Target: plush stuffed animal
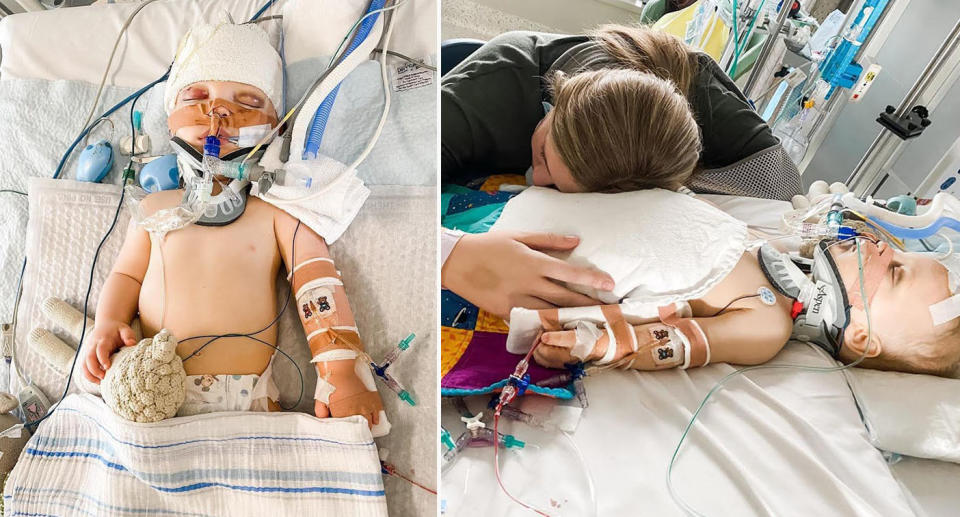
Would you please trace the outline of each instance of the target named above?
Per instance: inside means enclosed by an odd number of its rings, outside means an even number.
[[[22,426],[17,426],[22,422],[12,413],[19,405],[18,399],[10,394],[0,392],[0,476],[5,477],[13,468],[30,436],[30,432]]]
[[[152,338],[141,339],[136,345],[122,348],[111,357],[111,366],[98,387],[85,379],[80,371],[79,358],[75,369],[73,382],[84,391],[101,394],[106,404],[123,418],[138,422],[155,422],[174,416],[185,399],[185,374],[180,357],[176,353],[177,340],[165,329]],[[68,375],[76,350],[47,329],[35,328],[28,337],[28,343],[47,363],[50,367],[64,376]],[[48,298],[42,305],[43,313],[79,341],[85,316],[71,306],[57,298]],[[92,331],[94,324],[92,319],[87,318],[87,334]],[[135,320],[132,326],[136,334],[140,336],[139,321]]]

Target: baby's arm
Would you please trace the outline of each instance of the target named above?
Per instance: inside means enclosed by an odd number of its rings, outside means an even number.
[[[366,362],[356,360],[363,348],[339,273],[330,257],[325,240],[302,223],[297,230],[299,221],[286,213],[278,210],[275,226],[279,247],[288,271],[292,271],[291,284],[294,291],[294,303],[303,325],[318,374],[318,389],[315,395],[315,412],[318,417],[360,415],[366,418],[371,427],[378,424],[383,405]]]
[[[125,240],[111,271],[103,286],[98,302],[95,319],[95,326],[89,339],[85,340],[89,343],[83,365],[85,377],[92,382],[100,383],[110,365],[110,355],[123,345],[130,346],[138,343],[130,324],[137,312],[140,289],[148,266],[151,246],[148,234],[131,220]]]
[[[775,314],[767,307],[734,309],[712,317],[686,318],[698,325],[709,348],[709,363],[723,362],[746,365],[762,364],[773,358],[789,339],[791,330],[790,322],[782,317],[770,317]],[[679,339],[675,328],[659,322],[631,326],[637,345],[637,351],[633,354],[632,344],[624,339],[616,340],[617,350],[613,357],[618,366],[643,370],[658,370],[683,366],[687,345]],[[576,343],[576,331],[544,332],[541,344],[535,352],[535,357],[539,363],[549,367],[561,367],[581,360],[572,355],[571,351]],[[583,361],[596,361],[604,356],[610,343],[609,332],[605,330]],[[697,332],[696,328],[688,325],[685,335]],[[686,336],[688,344],[693,336]]]

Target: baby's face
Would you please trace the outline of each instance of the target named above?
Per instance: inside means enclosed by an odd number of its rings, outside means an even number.
[[[929,306],[944,300],[950,296],[948,275],[945,267],[936,260],[922,254],[891,250],[893,257],[879,281],[875,294],[868,304],[871,332],[885,350],[903,343],[914,343],[934,336],[934,326]],[[830,247],[830,251],[842,275],[844,285],[853,290],[859,290],[859,281],[857,247],[852,245]],[[853,308],[851,312],[852,322],[865,324],[866,319],[863,311]]]
[[[200,81],[192,84],[182,89],[178,95],[174,110],[202,102],[220,99],[232,102],[253,110],[257,110],[276,118],[276,110],[268,96],[261,90],[254,86],[242,83],[229,81]],[[192,125],[179,128],[173,136],[177,136],[202,153],[204,140],[210,132],[210,125]],[[238,128],[221,127],[217,134],[221,141],[221,156],[228,154],[238,149],[237,145],[227,139],[239,136]],[[218,106],[214,110],[218,115],[226,116],[231,114],[229,109],[225,106]]]
[[[533,184],[539,186],[553,186],[562,192],[580,192],[585,191],[574,179],[570,170],[560,157],[550,133],[550,128],[553,115],[552,110],[541,121],[536,128],[531,139],[532,153]]]

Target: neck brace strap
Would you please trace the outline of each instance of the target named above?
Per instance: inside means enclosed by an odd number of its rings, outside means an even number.
[[[200,126],[210,126],[210,135],[218,135],[221,128],[231,128],[235,134],[241,127],[269,124],[271,128],[276,126],[278,121],[276,116],[222,99],[216,99],[182,107],[172,112],[168,118],[168,127],[173,136],[181,127]],[[224,108],[230,113],[227,115],[219,115],[215,113],[216,108]]]
[[[823,240],[814,249],[814,259],[810,277],[804,274],[788,255],[777,250],[769,245],[762,246],[758,255],[760,266],[767,279],[775,289],[784,295],[795,300],[794,311],[794,327],[791,337],[801,341],[815,343],[836,358],[842,346],[844,329],[850,324],[849,309],[851,305],[861,310],[864,306],[858,281],[846,286],[843,281],[844,274],[849,277],[859,279],[859,267],[856,263],[841,271],[829,251],[831,241]],[[889,247],[862,240],[860,244],[862,253],[864,288],[867,304],[872,300],[887,269],[893,254]]]
[[[230,224],[241,216],[245,210],[250,181],[246,179],[241,180],[233,179],[227,184],[222,186],[222,191],[211,199],[201,216],[196,220],[196,224],[203,226],[224,226]],[[202,155],[195,149],[179,137],[172,137],[171,145],[176,153],[178,166],[182,182],[186,186],[182,205],[189,206],[195,205],[196,201],[193,197],[197,193],[190,188],[202,178]],[[250,148],[236,150],[221,158],[222,162],[240,159],[248,154]],[[254,160],[259,159],[259,155],[255,155]]]

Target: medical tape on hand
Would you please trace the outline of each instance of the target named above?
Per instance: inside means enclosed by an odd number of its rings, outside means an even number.
[[[604,356],[596,363],[599,365],[607,364],[612,362],[616,359],[618,343],[630,344],[630,352],[635,352],[637,348],[636,336],[631,326],[626,322],[621,308],[617,305],[605,305],[600,308],[607,326],[608,344]]]
[[[661,322],[675,329],[685,344],[684,357],[684,362],[680,367],[684,369],[709,365],[710,357],[710,347],[706,336],[699,324],[693,318],[681,318],[677,315],[676,306],[672,305],[657,308]]]

